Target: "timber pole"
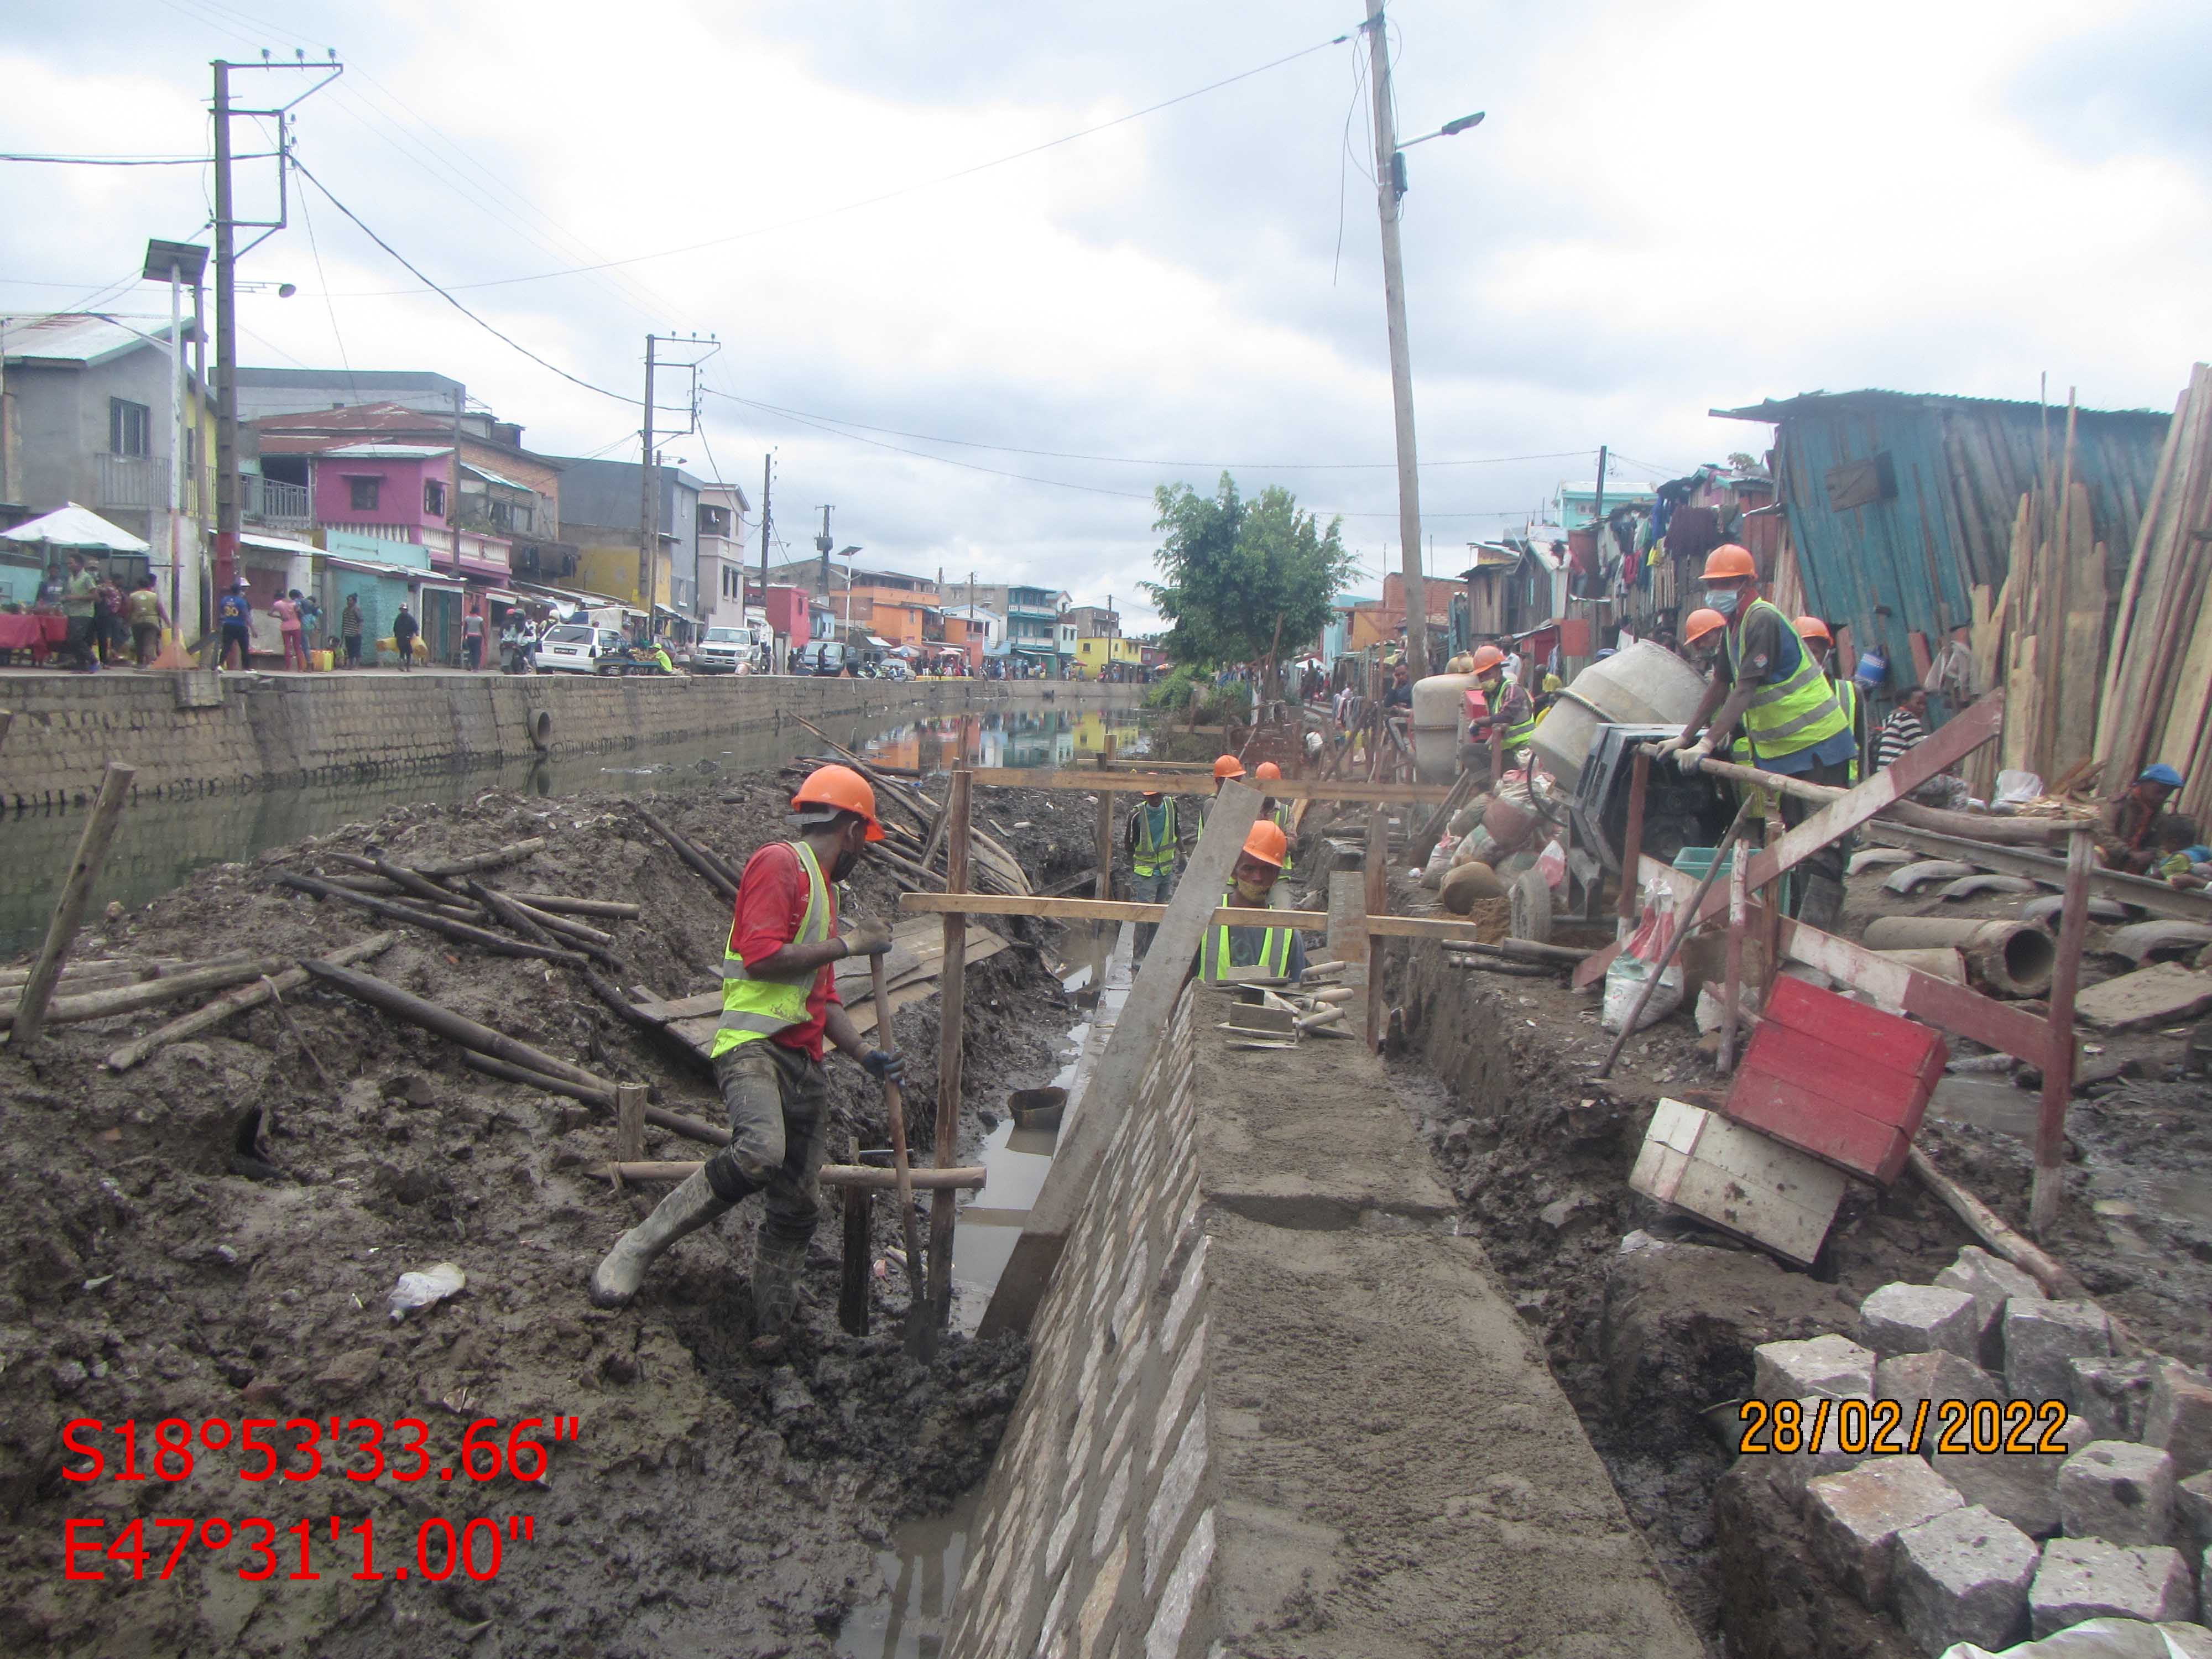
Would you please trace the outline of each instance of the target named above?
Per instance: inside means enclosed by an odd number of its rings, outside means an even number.
[[[968,919],[963,914],[948,912],[943,919],[937,1109],[934,1127],[934,1164],[939,1169],[951,1168],[956,1157],[962,1089],[965,975]],[[927,1291],[931,1317],[939,1328],[948,1323],[951,1316],[952,1253],[957,1200],[957,1191],[940,1188],[932,1200]],[[947,799],[946,892],[963,892],[969,887],[972,836],[972,773],[963,766],[952,772]]]
[[[2030,1208],[2030,1231],[2039,1238],[2047,1238],[2057,1218],[2063,1191],[2066,1115],[2075,1071],[2074,1008],[2085,939],[2093,834],[2086,825],[2070,834],[2066,879],[2057,958],[2049,999],[2049,1046],[2044,1063]]]
[[[39,956],[18,999],[11,1041],[19,1051],[28,1051],[40,1035],[62,969],[112,842],[137,769],[132,766],[110,762],[83,830]]]

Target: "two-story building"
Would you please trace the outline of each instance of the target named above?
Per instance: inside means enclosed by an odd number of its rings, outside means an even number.
[[[169,323],[67,313],[27,319],[0,319],[0,514],[12,525],[77,502],[150,544],[149,554],[110,561],[118,579],[155,571],[168,593],[171,558],[171,471],[179,462],[169,411]],[[173,535],[183,568],[185,633],[195,638],[200,623],[203,575],[212,517],[213,399],[185,366],[183,377],[182,509]],[[0,597],[32,598],[40,578],[19,561],[0,573]]]
[[[577,548],[578,580],[595,592],[617,597],[641,613],[646,599],[641,583],[639,533],[643,486],[639,463],[612,459],[574,459],[563,461],[563,521],[565,535]],[[654,469],[659,488],[656,558],[652,577],[654,631],[680,643],[694,639],[705,625],[701,607],[699,552],[702,504],[708,484],[674,465],[664,463]],[[719,589],[732,538],[717,531],[714,582]]]
[[[996,611],[1005,617],[1006,634],[1001,650],[992,653],[1019,665],[1023,672],[1055,672],[1062,662],[1060,622],[1069,597],[1064,591],[1020,584],[949,583],[945,586],[943,601],[949,608],[963,608],[970,602]]]
[[[1078,674],[1086,679],[1133,679],[1138,677],[1143,655],[1136,641],[1119,636],[1079,635],[1076,641],[1075,657]]]
[[[748,605],[757,606],[763,603],[757,573],[752,573],[750,591],[745,563],[747,499],[735,485],[709,484],[702,487],[696,508],[696,622],[700,627],[743,627]]]

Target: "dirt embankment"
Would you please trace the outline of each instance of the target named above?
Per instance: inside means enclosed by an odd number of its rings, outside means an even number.
[[[609,1192],[610,1126],[594,1109],[464,1069],[450,1044],[313,987],[227,1023],[118,1077],[98,1063],[117,1043],[177,1011],[53,1029],[35,1064],[0,1054],[0,1651],[345,1654],[828,1653],[846,1607],[874,1591],[873,1549],[899,1516],[947,1502],[986,1468],[1027,1364],[1020,1345],[950,1341],[927,1368],[899,1354],[900,1280],[878,1281],[878,1333],[856,1342],[836,1328],[836,1230],[827,1219],[808,1263],[805,1330],[786,1364],[767,1370],[747,1359],[753,1205],[675,1249],[629,1311],[593,1311],[582,1290],[590,1265],[652,1200]],[[240,949],[318,955],[383,926],[360,910],[273,886],[276,867],[315,870],[324,852],[380,850],[403,864],[544,836],[547,850],[494,878],[497,885],[637,902],[639,920],[603,923],[642,986],[680,996],[717,982],[728,909],[617,799],[491,793],[463,808],[416,807],[199,876],[191,886],[93,929],[77,952],[206,957]],[[650,1082],[660,1103],[720,1121],[710,1079],[611,1015],[560,967],[486,954],[406,928],[372,970],[416,994],[609,1077]],[[1017,945],[969,975],[965,1141],[1007,1087],[1046,1081],[1071,1013],[1034,945]],[[281,1455],[319,1426],[319,1473],[295,1452],[276,1480],[240,1480],[258,1459],[200,1444],[188,1479],[117,1481],[121,1440],[101,1433],[106,1473],[79,1484],[60,1437],[70,1419],[137,1422],[143,1468],[157,1422],[271,1418]],[[735,861],[781,833],[787,786],[763,775],[657,805],[679,829]],[[576,1418],[574,1439],[552,1437],[544,1482],[469,1480],[459,1453],[471,1422]],[[507,1540],[496,1576],[423,1583],[414,1547],[423,1524],[530,1515],[532,1537]],[[1032,824],[1016,842],[1038,884],[1087,864],[1087,817],[1042,797],[994,791],[993,816]],[[64,1522],[100,1519],[103,1542],[144,1519],[145,1578],[94,1553],[106,1583],[64,1579]],[[921,1151],[934,1115],[935,1000],[896,1016]],[[394,1323],[385,1304],[397,1275],[445,1260],[469,1274],[459,1297]],[[830,1060],[839,1133],[886,1145],[878,1092],[854,1066]],[[233,1174],[238,1124],[254,1108],[266,1115],[277,1180]],[[380,1476],[355,1419],[421,1419],[424,1477],[407,1481],[416,1430],[387,1429]],[[161,1578],[174,1533],[153,1521],[227,1519],[237,1540],[213,1549],[200,1533]],[[251,1516],[275,1523],[282,1566],[264,1583],[238,1526]],[[894,884],[872,867],[857,876],[853,911],[890,915]],[[346,1528],[373,1516],[381,1582],[356,1582],[361,1544]],[[691,1158],[696,1147],[648,1129],[648,1157]],[[292,1578],[304,1518],[319,1580]],[[898,1237],[890,1205],[877,1206],[877,1243]]]
[[[1626,1182],[1656,1101],[1664,1094],[1717,1103],[1717,1083],[1685,1015],[1638,1035],[1606,1084],[1590,1078],[1607,1044],[1595,1001],[1553,978],[1505,978],[1449,965],[1433,946],[1413,952],[1398,990],[1413,1055],[1394,1073],[1475,1231],[1545,1341],[1554,1369],[1685,1607],[1710,1643],[1719,1640],[1723,1602],[1740,1604],[1754,1590],[1772,1602],[1757,1613],[1769,1631],[1806,1632],[1808,1653],[1882,1653],[1895,1633],[1825,1589],[1808,1565],[1796,1591],[1770,1571],[1756,1587],[1729,1580],[1715,1540],[1715,1486],[1731,1462],[1703,1409],[1747,1394],[1757,1344],[1856,1328],[1858,1301],[1878,1285],[1899,1279],[1926,1283],[1973,1238],[1917,1182],[1906,1178],[1884,1192],[1855,1182],[1814,1269],[1800,1273],[1634,1194]],[[2212,1143],[2202,1081],[2172,1078],[2184,1044],[2172,1037],[2130,1068],[2143,1075],[2090,1082],[2071,1111],[2067,1199],[2054,1249],[2151,1346],[2198,1364],[2208,1357],[2202,1309],[2212,1292],[2212,1226],[2171,1200],[2184,1172],[2202,1170]],[[2010,1133],[1930,1119],[1919,1139],[1940,1164],[2023,1227],[2031,1169],[2029,1147]],[[1796,1548],[1795,1516],[1763,1517],[1782,1557]],[[1665,1248],[1626,1249],[1638,1232]]]

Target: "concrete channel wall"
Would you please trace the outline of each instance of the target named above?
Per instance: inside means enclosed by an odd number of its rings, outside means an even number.
[[[1142,694],[1138,687],[974,680],[889,682],[788,677],[605,678],[453,673],[278,675],[31,674],[0,678],[0,705],[14,716],[0,752],[0,809],[80,805],[90,799],[109,760],[137,766],[136,791],[162,796],[313,783],[501,763],[549,752],[606,750],[756,728],[798,714],[811,720],[888,719],[983,710],[1131,707]]]
[[[1031,1327],[1033,1366],[987,1486],[943,1652],[957,1659],[1206,1659],[1214,1655],[1516,1653],[1595,1659],[1697,1659],[1700,1650],[1547,1364],[1476,1243],[1456,1233],[1456,1210],[1378,1059],[1357,1041],[1305,1040],[1292,1050],[1237,1048],[1222,1030],[1227,992],[1188,984],[1111,1139]]]

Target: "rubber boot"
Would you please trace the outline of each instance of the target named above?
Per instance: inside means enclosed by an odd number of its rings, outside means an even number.
[[[775,1239],[763,1233],[758,1243],[751,1284],[757,1332],[750,1346],[752,1355],[763,1362],[781,1358],[787,1348],[799,1300],[800,1278],[807,1249],[805,1243]]]
[[[604,1308],[624,1307],[635,1297],[649,1264],[672,1244],[726,1213],[732,1206],[714,1193],[702,1168],[693,1172],[641,1222],[626,1232],[592,1273],[589,1297],[595,1305]]]
[[[1833,877],[1824,873],[1806,874],[1804,895],[1796,919],[1806,925],[1823,932],[1833,933],[1838,931],[1843,915],[1845,894],[1843,884]]]

